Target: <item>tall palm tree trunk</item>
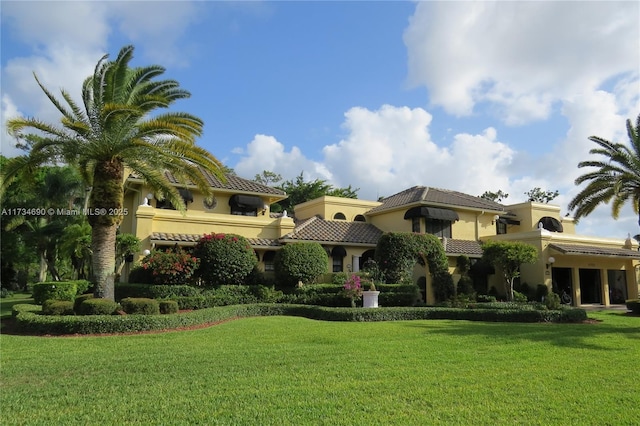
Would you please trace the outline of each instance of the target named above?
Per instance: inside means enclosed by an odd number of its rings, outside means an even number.
[[[93,254],[92,258],[93,276],[93,281],[95,284],[94,296],[98,298],[106,298],[111,300],[115,300],[114,284],[115,258],[117,224],[107,225],[95,224],[92,228],[92,240]]]

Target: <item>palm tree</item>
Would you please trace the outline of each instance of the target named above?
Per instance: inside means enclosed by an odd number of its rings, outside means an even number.
[[[618,218],[620,210],[625,203],[631,202],[635,213],[639,215],[640,191],[640,114],[634,128],[631,119],[627,119],[627,131],[631,146],[625,144],[612,142],[596,136],[588,137],[600,147],[589,150],[590,154],[603,155],[603,159],[579,162],[578,167],[597,167],[597,170],[586,173],[575,180],[576,186],[588,181],[587,186],[574,197],[569,204],[569,210],[577,209],[574,218],[579,219],[590,214],[598,205],[612,201],[612,215],[614,219]]]
[[[209,152],[195,145],[195,139],[202,134],[203,121],[196,116],[179,112],[158,113],[156,109],[169,107],[176,100],[190,97],[190,93],[180,88],[175,80],[154,80],[166,70],[158,65],[132,68],[128,66],[133,56],[133,45],[120,49],[117,59],[109,62],[107,54],[99,60],[93,74],[84,81],[82,88],[82,107],[75,102],[65,90],[60,91],[66,105],[57,99],[36,79],[37,83],[62,115],[60,126],[51,125],[34,118],[18,118],[7,121],[7,129],[29,153],[25,155],[11,159],[3,171],[1,184],[3,188],[12,181],[20,170],[29,169],[43,163],[60,162],[76,166],[91,190],[88,206],[90,214],[93,281],[95,285],[95,297],[114,299],[114,280],[116,231],[123,218],[122,214],[124,183],[129,172],[141,177],[155,192],[168,199],[175,207],[184,212],[185,206],[178,190],[167,177],[166,172],[170,172],[181,185],[194,184],[207,196],[212,195],[206,176],[206,172],[223,179],[220,162]],[[36,130],[28,134],[27,129]]]

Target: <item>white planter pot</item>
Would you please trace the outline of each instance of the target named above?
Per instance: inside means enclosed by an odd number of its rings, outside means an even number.
[[[379,291],[363,291],[363,307],[366,308],[377,308],[378,306],[378,297],[380,293]]]

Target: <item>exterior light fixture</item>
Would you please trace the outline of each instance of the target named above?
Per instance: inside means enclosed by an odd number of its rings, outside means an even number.
[[[144,256],[148,256],[151,252],[150,250],[146,249],[142,252]]]
[[[555,263],[555,258],[551,256],[552,257],[549,257],[547,261],[546,268],[547,269]]]
[[[500,216],[496,214],[496,215],[493,216],[492,225],[496,223],[498,221],[499,217]]]

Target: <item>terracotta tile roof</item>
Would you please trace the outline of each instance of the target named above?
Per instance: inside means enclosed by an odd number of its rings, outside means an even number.
[[[572,255],[590,255],[594,256],[617,257],[640,259],[640,252],[635,250],[620,248],[606,248],[594,246],[562,244],[557,243],[549,244],[549,247],[563,254]]]
[[[297,223],[294,231],[284,236],[281,240],[312,241],[349,243],[368,244],[375,245],[383,232],[376,227],[370,224],[361,222],[331,221],[325,220],[318,217],[313,217]]]
[[[480,244],[478,241],[470,240],[466,240],[447,238],[442,238],[441,241],[445,249],[445,252],[449,255],[455,254],[462,255],[462,254],[475,257],[482,256],[483,252]]]
[[[190,234],[168,233],[162,233],[154,232],[151,236],[152,242],[158,243],[158,242],[175,244],[178,243],[197,243],[202,236],[202,234]],[[280,246],[280,243],[276,239],[254,238],[247,238],[252,247],[273,247]]]
[[[427,205],[431,204],[440,205],[448,205],[454,207],[462,207],[491,210],[496,211],[504,211],[504,206],[496,202],[456,191],[428,187],[420,186],[415,186],[381,200],[382,204],[370,210],[369,214],[383,211],[403,206],[409,206],[417,204]]]

